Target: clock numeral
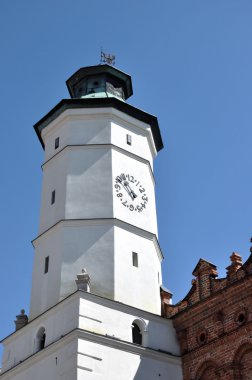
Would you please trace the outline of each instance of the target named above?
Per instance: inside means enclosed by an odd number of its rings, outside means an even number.
[[[133,183],[137,181],[136,180],[135,181],[134,176],[132,176],[128,174],[126,176],[129,181]]]
[[[117,182],[122,183],[122,178],[119,176],[117,176],[116,179]]]
[[[116,195],[122,204],[131,211],[135,211],[139,213],[143,212],[146,207],[147,201],[148,203],[148,198],[143,187],[140,182],[128,173],[123,172],[115,177],[114,187],[115,189]],[[133,204],[127,202],[135,202]],[[127,200],[124,200],[126,196]]]
[[[136,206],[135,210],[139,212],[143,211],[142,210],[142,206],[141,208],[138,204],[138,206]]]

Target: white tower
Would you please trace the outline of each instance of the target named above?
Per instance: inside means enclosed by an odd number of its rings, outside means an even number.
[[[162,318],[160,297],[162,253],[158,244],[153,167],[153,160],[159,150],[163,147],[157,118],[124,102],[133,93],[130,76],[108,65],[100,65],[80,69],[66,82],[72,99],[64,99],[34,126],[45,152],[43,167],[43,183],[39,235],[33,242],[35,254],[29,323],[22,312],[17,321],[17,331],[3,340],[5,347],[3,362],[3,379],[25,380],[42,378],[71,380],[94,379],[106,379],[145,380],[163,377],[182,380],[178,345],[171,321]]]

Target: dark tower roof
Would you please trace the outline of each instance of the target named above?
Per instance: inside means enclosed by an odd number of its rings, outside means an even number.
[[[105,64],[105,65],[90,66],[81,68],[72,75],[66,82],[71,98],[96,97],[93,94],[103,97],[115,96],[124,100],[128,98],[133,94],[131,77],[127,74],[109,65]],[[102,93],[107,95],[101,96]]]
[[[163,148],[163,144],[158,122],[156,117],[130,105],[124,101],[133,94],[131,78],[129,75],[106,64],[105,65],[91,66],[82,68],[75,72],[66,82],[71,98],[72,99],[64,99],[59,103],[46,115],[33,126],[44,149],[44,143],[41,134],[43,129],[63,112],[68,109],[85,108],[103,108],[112,107],[150,125],[157,152]]]

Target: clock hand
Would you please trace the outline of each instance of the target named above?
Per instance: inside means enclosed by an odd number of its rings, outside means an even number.
[[[128,186],[128,185],[124,183],[123,186],[133,201],[134,199],[134,197],[132,195],[131,190]]]
[[[132,199],[133,199],[130,191],[127,187],[128,186],[125,186],[123,185],[124,188],[127,192],[131,198]]]
[[[134,199],[138,196],[136,194],[131,188],[131,193]]]
[[[133,191],[129,188],[128,183],[127,181],[123,181],[121,177],[118,176],[116,179],[118,183],[119,182],[127,192],[131,198],[133,200],[134,200],[134,196],[132,196],[131,192]]]
[[[127,187],[130,197],[131,195],[132,200],[134,200],[137,196],[134,191],[133,191],[129,185],[128,181],[124,181],[123,185]]]

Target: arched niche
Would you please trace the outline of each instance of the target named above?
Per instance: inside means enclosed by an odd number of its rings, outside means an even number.
[[[40,327],[36,335],[35,344],[35,351],[37,352],[43,349],[44,349],[46,340],[46,332],[44,327]]]
[[[148,339],[147,325],[145,321],[141,318],[138,318],[133,321],[131,326],[132,328],[132,341],[133,343],[141,345],[145,347],[147,346],[147,337]]]
[[[234,379],[237,380],[248,380],[252,379],[252,344],[249,342],[245,342],[238,348],[234,356],[234,370],[235,374]]]
[[[217,371],[218,367],[216,363],[213,361],[207,361],[203,363],[202,363],[197,371],[196,380],[219,380],[220,378]]]

